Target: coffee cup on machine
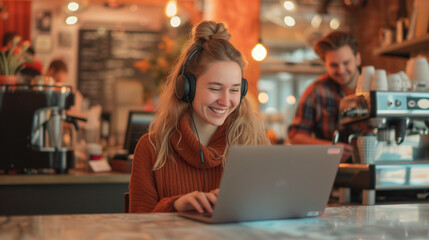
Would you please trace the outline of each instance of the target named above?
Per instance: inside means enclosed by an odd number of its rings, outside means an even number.
[[[361,164],[371,164],[375,162],[376,151],[377,145],[377,137],[373,134],[365,134],[358,137],[357,138],[357,148],[359,155],[359,159]]]
[[[371,90],[376,91],[388,91],[388,84],[386,71],[383,69],[377,69],[374,74],[372,78],[371,85]]]
[[[404,71],[401,71],[397,73],[400,77],[402,82],[402,91],[409,91],[412,87],[411,81],[410,80],[408,76]]]
[[[362,68],[362,72],[360,75],[358,79],[357,87],[356,88],[356,92],[357,94],[363,92],[369,91],[371,87],[371,80],[374,74],[375,70],[374,66],[365,66]]]
[[[413,73],[413,82],[416,91],[427,91],[429,86],[429,65],[425,57],[417,57],[415,60],[414,64]]]
[[[390,74],[388,77],[388,90],[391,91],[401,91],[402,89],[402,80],[399,74]]]

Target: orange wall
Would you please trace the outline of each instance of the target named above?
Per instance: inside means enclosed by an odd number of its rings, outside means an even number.
[[[252,49],[258,41],[259,37],[259,16],[260,0],[249,0],[245,1],[239,0],[217,0],[212,3],[213,4],[211,13],[213,20],[226,22],[229,28],[229,32],[232,34],[231,41],[234,46],[244,54],[248,62],[248,66],[245,70],[244,77],[248,80],[249,88],[247,98],[251,103],[255,111],[258,106],[257,97],[258,92],[257,88],[257,84],[260,74],[260,70],[259,63],[254,60],[251,56]]]
[[[31,2],[24,2],[4,1],[2,4],[3,11],[0,15],[0,33],[1,37],[0,42],[5,32],[14,32],[21,36],[23,40],[29,40],[30,36],[31,16]]]

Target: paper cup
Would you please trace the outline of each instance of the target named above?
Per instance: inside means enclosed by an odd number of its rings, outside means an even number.
[[[376,69],[371,82],[371,90],[376,91],[388,91],[388,84],[386,72],[384,69]]]
[[[374,66],[365,66],[362,68],[362,72],[360,76],[359,77],[357,85],[356,92],[357,93],[365,92],[371,90],[371,84],[372,78],[374,74],[375,70]]]

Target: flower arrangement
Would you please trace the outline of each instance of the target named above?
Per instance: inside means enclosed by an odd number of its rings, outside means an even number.
[[[21,46],[18,45],[21,41],[21,37],[17,36],[13,39],[11,48],[7,51],[2,51],[0,58],[0,75],[14,75],[21,70],[24,66],[24,62],[32,63],[32,59],[25,53],[30,46],[30,42],[25,40]]]
[[[141,60],[134,62],[134,66],[142,72],[145,73],[149,73],[151,78],[149,82],[146,78],[143,83],[145,87],[145,96],[154,96],[158,95],[173,65],[181,53],[182,47],[187,39],[185,33],[177,36],[173,40],[167,35],[162,36],[161,40],[158,44],[157,47],[150,58],[145,58]]]

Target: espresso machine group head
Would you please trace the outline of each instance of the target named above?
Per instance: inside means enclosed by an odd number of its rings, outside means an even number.
[[[0,85],[0,169],[7,171],[16,170],[23,172],[34,169],[53,169],[58,173],[66,173],[73,165],[73,149],[70,147],[63,147],[62,138],[62,129],[64,121],[74,122],[75,120],[67,116],[66,112],[74,103],[74,95],[70,86],[58,85],[28,85],[19,84],[15,85]]]
[[[345,125],[352,124],[364,121],[370,129],[377,133],[378,140],[384,141],[388,141],[392,138],[390,133],[393,131],[396,144],[401,144],[404,140],[408,129],[414,128],[421,133],[425,132],[428,128],[429,110],[429,92],[399,92],[377,91],[371,91],[353,95],[347,96],[340,101],[339,113],[340,125]]]

